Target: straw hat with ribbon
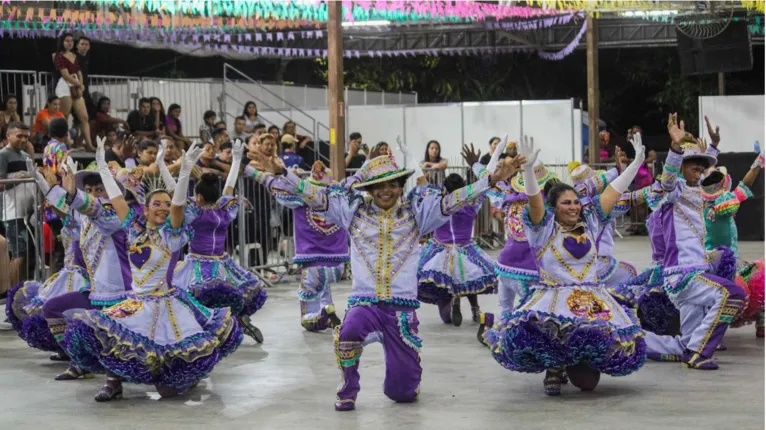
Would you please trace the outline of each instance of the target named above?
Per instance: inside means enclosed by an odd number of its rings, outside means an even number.
[[[546,168],[546,167],[541,161],[537,160],[534,165],[533,169],[538,183],[542,188],[550,179],[555,178],[555,174],[551,171]],[[523,175],[515,175],[511,181],[511,185],[514,190],[521,193],[525,192]]]
[[[391,154],[377,157],[371,160],[359,170],[358,175],[364,178],[361,182],[353,184],[353,188],[359,190],[363,190],[373,185],[401,178],[408,178],[414,173],[413,169],[400,168]]]

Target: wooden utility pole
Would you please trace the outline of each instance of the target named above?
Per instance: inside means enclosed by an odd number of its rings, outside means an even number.
[[[725,76],[723,72],[719,72],[718,75],[718,95],[720,96],[724,96],[725,94]]]
[[[588,14],[586,18],[587,22],[586,41],[587,80],[588,110],[589,122],[588,120],[589,134],[588,164],[593,165],[599,162],[599,102],[600,94],[599,90],[598,61],[598,46],[596,21],[592,15]]]
[[[330,120],[330,167],[333,171],[335,180],[339,181],[345,178],[345,116],[343,72],[343,45],[342,22],[342,1],[337,1],[327,1],[328,11],[328,81]]]

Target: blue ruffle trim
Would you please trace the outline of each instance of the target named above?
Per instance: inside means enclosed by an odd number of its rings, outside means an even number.
[[[121,224],[121,229],[125,230],[129,229],[129,228],[133,223],[135,215],[135,210],[131,207],[129,210],[127,215],[123,220]]]
[[[107,301],[91,300],[90,302],[92,306],[97,307],[109,307],[120,303],[124,301],[126,299],[124,298],[119,298],[121,299],[110,300],[112,301]]]
[[[543,217],[538,224],[533,224],[529,216],[530,209],[528,205],[521,211],[521,220],[524,225],[530,228],[539,228],[547,224],[554,216],[553,209],[546,205],[546,209]]]
[[[344,263],[350,261],[350,257],[346,255],[344,256],[323,256],[301,257],[297,257],[293,258],[292,263],[295,264],[306,264],[318,262]]]

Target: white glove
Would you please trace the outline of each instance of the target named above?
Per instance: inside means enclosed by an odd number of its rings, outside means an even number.
[[[192,169],[204,151],[202,145],[198,142],[193,143],[188,152],[182,153],[182,163],[176,188],[173,194],[171,204],[175,206],[183,206],[186,204],[189,181]]]
[[[633,181],[645,159],[645,152],[640,133],[635,133],[630,141],[635,151],[635,158],[627,168],[614,180],[610,184],[611,187],[621,194],[627,191],[630,185]]]
[[[65,162],[68,168],[69,172],[73,175],[77,173],[78,172],[77,163],[73,160],[71,156],[67,156]]]
[[[45,178],[37,169],[33,159],[27,157],[26,161],[26,165],[27,171],[30,177],[34,179],[38,187],[44,195],[47,195],[50,189],[50,187]]]
[[[105,151],[104,146],[106,139],[101,137],[97,137],[97,148],[95,158],[104,187],[110,200],[114,198],[122,196],[122,192],[113,177],[108,165],[105,160]]]
[[[166,191],[173,191],[176,187],[176,182],[170,173],[166,165],[164,158],[167,151],[166,140],[164,139],[160,141],[159,149],[157,155],[156,162],[161,176],[165,185]]]
[[[396,139],[398,148],[403,154],[406,158],[408,163],[413,165],[414,174],[414,178],[417,179],[425,176],[419,164],[411,154],[408,149],[406,145],[403,144],[399,135],[398,134]]]
[[[229,187],[233,188],[236,184],[239,172],[244,151],[244,145],[241,140],[235,140],[232,145],[232,162],[228,176],[224,188]]]
[[[524,181],[525,193],[529,196],[540,194],[540,188],[535,175],[533,167],[537,159],[540,149],[535,149],[534,143],[534,139],[527,136],[524,136],[522,143],[518,146],[518,154],[526,157],[526,162],[521,166],[523,170],[522,176]]]
[[[506,134],[503,139],[501,144],[497,146],[486,168],[488,172],[494,172],[496,169],[501,156],[507,145],[508,134]]]

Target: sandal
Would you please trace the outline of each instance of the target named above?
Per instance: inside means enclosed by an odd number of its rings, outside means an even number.
[[[94,398],[95,402],[105,402],[117,399],[121,399],[123,395],[122,382],[120,378],[114,377],[107,377],[107,383],[102,387]]]
[[[560,396],[561,392],[562,378],[564,371],[563,369],[547,369],[546,374],[544,380],[544,391],[547,396]]]
[[[68,367],[65,372],[60,374],[55,377],[55,380],[60,381],[67,381],[79,379],[89,379],[94,378],[94,374],[81,369],[77,366],[70,362]]]

